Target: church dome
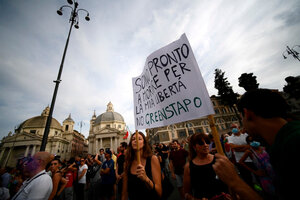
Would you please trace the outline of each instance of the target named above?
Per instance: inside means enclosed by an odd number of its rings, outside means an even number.
[[[44,128],[46,125],[47,118],[49,114],[49,107],[47,106],[40,116],[33,117],[24,121],[20,126],[19,129],[36,128]],[[53,117],[51,123],[50,128],[53,128],[61,130],[62,128],[61,124],[54,118]]]
[[[124,122],[124,119],[121,114],[120,114],[116,112],[114,112],[113,105],[110,101],[108,105],[107,104],[107,108],[106,112],[100,115],[95,119],[95,123],[94,123],[95,125],[99,124],[103,122],[114,121]]]
[[[73,119],[71,118],[71,114],[69,114],[68,118],[66,118],[63,122],[63,123],[72,122],[70,123],[75,123]]]

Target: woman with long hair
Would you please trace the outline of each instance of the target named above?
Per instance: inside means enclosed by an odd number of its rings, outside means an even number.
[[[190,161],[185,165],[184,172],[184,178],[183,182],[185,197],[185,199],[209,199],[219,197],[223,195],[229,196],[225,194],[227,191],[227,186],[217,178],[212,166],[215,162],[215,158],[214,155],[209,153],[209,147],[210,141],[209,136],[203,133],[198,133],[200,134],[195,134],[191,136],[189,143],[189,153],[190,151],[189,159]]]
[[[53,200],[60,199],[60,195],[61,193],[64,189],[67,183],[67,181],[63,178],[62,173],[60,170],[61,162],[59,159],[55,158],[55,159],[51,161],[50,168],[52,176],[52,178],[53,188],[49,198],[49,200]]]
[[[153,155],[151,148],[142,132],[139,132],[132,135],[126,152],[125,159],[125,165],[123,183],[122,196],[122,200],[141,200],[139,199],[148,200],[157,199],[161,197],[162,193],[161,176],[161,171],[160,164],[157,157]],[[138,134],[138,143],[140,155],[140,163],[138,163],[137,155],[137,147],[136,134]]]

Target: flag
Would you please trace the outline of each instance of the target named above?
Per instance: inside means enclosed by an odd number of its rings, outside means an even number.
[[[128,130],[126,134],[123,138],[123,139],[127,139],[129,134]]]

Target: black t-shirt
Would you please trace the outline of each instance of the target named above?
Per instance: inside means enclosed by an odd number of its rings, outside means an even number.
[[[164,144],[161,150],[162,151],[167,152],[165,151],[169,151],[169,147],[168,147],[165,145]],[[162,157],[163,159],[167,159],[168,155],[168,153],[162,153]]]
[[[122,154],[118,157],[117,161],[118,165],[118,173],[119,175],[123,173],[124,169],[125,156],[126,155]]]
[[[213,169],[212,165],[214,164],[215,160],[215,158],[212,162],[204,165],[196,165],[191,161],[189,162],[190,170],[191,185],[192,193],[193,196],[200,199],[205,198],[211,198],[222,193],[223,192],[227,193],[227,186],[220,180],[216,178],[216,175],[214,170]]]
[[[270,148],[270,153],[269,151],[270,159],[271,163],[275,171],[275,189],[280,199],[294,199],[299,197],[298,189],[299,190],[298,184],[294,184],[300,179],[300,173],[299,166],[296,164],[300,154],[300,148],[299,150],[300,142],[300,121],[291,121],[286,124],[280,129],[275,138],[274,142]]]

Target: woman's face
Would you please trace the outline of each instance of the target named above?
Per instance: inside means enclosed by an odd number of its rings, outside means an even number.
[[[139,134],[138,135],[139,145],[139,149],[142,149],[144,145],[144,141],[143,137]],[[136,150],[137,149],[136,136],[135,134],[132,138],[132,148]]]
[[[194,148],[196,152],[196,153],[207,154],[209,153],[209,146],[210,142],[209,140],[205,140],[203,139],[198,142],[196,144]]]
[[[56,172],[58,170],[59,166],[59,164],[57,160],[54,160],[51,162],[50,169],[52,172]]]

